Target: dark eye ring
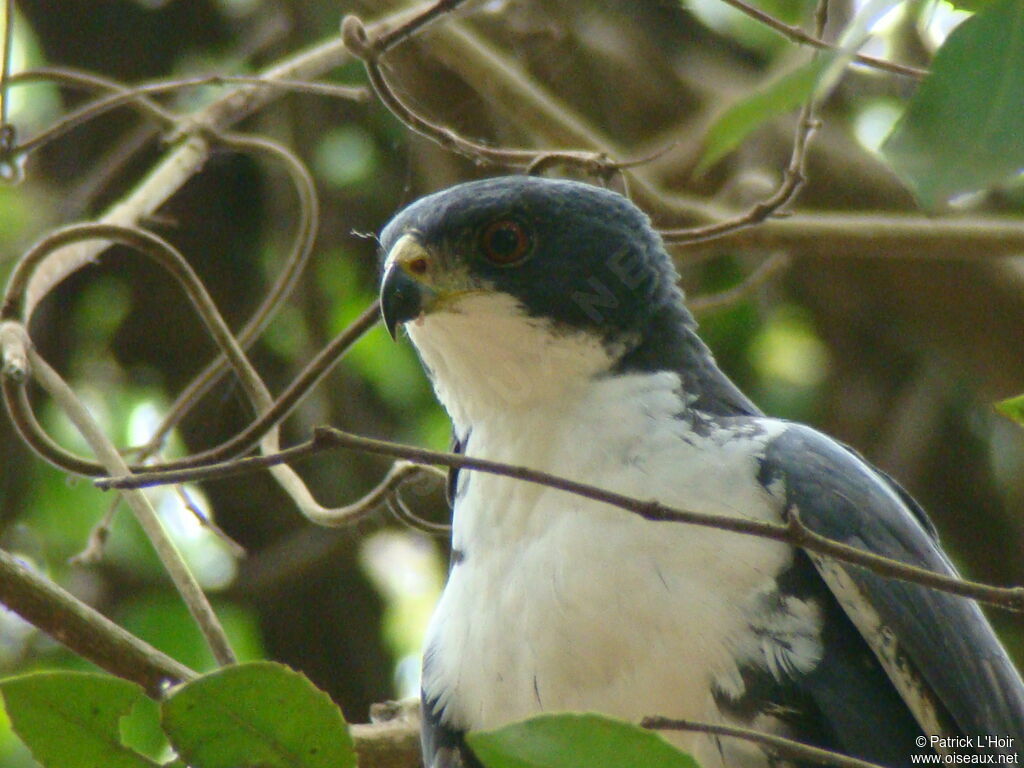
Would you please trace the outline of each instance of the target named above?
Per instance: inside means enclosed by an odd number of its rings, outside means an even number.
[[[500,266],[510,266],[519,262],[526,256],[531,244],[530,239],[523,227],[518,222],[511,220],[498,220],[488,225],[483,231],[481,238],[481,244],[484,257],[493,264]]]

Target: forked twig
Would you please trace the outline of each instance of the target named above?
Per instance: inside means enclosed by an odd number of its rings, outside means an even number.
[[[123,227],[107,224],[79,224],[66,227],[52,233],[35,246],[18,262],[10,279],[0,312],[0,323],[18,322],[26,325],[29,318],[26,298],[27,288],[37,267],[54,250],[66,244],[91,239],[103,239],[129,246],[157,261],[182,287],[217,344],[231,362],[232,366],[243,378],[251,373],[252,369],[243,351],[238,345],[202,283],[184,257],[163,238],[135,227]],[[67,451],[53,441],[37,423],[28,402],[22,377],[8,375],[3,378],[5,401],[9,412],[23,439],[45,459],[64,469],[81,474],[92,474],[103,466]],[[11,353],[6,346],[3,350],[5,369],[14,364],[9,361]]]
[[[805,103],[801,109],[789,162],[784,172],[782,181],[772,194],[735,218],[702,227],[662,230],[661,235],[667,244],[686,244],[710,241],[762,223],[769,218],[783,215],[782,210],[796,198],[805,182],[804,167],[807,149],[818,124],[813,117],[813,98]]]
[[[822,39],[820,30],[816,35],[810,34],[798,26],[788,24],[742,0],[721,0],[759,22],[778,32],[792,41],[821,50],[836,50],[836,47]],[[922,80],[929,71],[906,65],[892,62],[868,55],[857,53],[852,55],[852,60],[860,64],[891,73]]]
[[[724,221],[701,227],[661,231],[662,236],[667,243],[677,244],[706,242],[762,223],[771,217],[784,216],[783,210],[797,197],[805,182],[805,165],[808,147],[818,124],[814,116],[816,94],[813,90],[800,109],[795,131],[790,158],[779,186],[769,197],[755,204],[743,214]],[[820,38],[827,20],[828,0],[819,0],[815,8],[814,18],[816,36]]]
[[[342,20],[342,37],[349,51],[363,61],[372,88],[386,108],[409,129],[451,151],[477,163],[519,169],[531,174],[538,174],[556,165],[566,165],[604,180],[626,169],[649,162],[670,149],[672,145],[641,159],[622,161],[612,160],[606,151],[574,150],[515,149],[493,147],[465,137],[452,129],[434,122],[405,104],[387,81],[380,63],[381,57],[396,45],[409,39],[427,24],[461,4],[464,0],[439,0],[396,29],[384,29],[375,36],[370,34],[360,18],[350,15]]]

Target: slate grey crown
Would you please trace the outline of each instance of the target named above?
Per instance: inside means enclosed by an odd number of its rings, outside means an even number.
[[[387,255],[402,236],[410,233],[429,251],[462,260],[474,278],[516,298],[530,316],[546,318],[571,328],[591,330],[608,337],[638,330],[657,308],[669,302],[682,311],[682,297],[675,285],[679,276],[646,215],[627,199],[611,191],[583,183],[521,176],[496,178],[462,184],[421,199],[397,215],[380,235],[383,255]],[[503,221],[516,222],[529,240],[528,249],[514,265],[499,265],[481,255],[482,240],[490,224]],[[417,308],[415,288],[397,275],[384,287],[385,315],[393,324],[411,319]]]

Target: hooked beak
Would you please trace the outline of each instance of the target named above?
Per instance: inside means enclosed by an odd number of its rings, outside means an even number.
[[[396,338],[398,324],[418,318],[434,295],[434,291],[424,284],[422,279],[426,274],[429,262],[429,253],[410,233],[398,240],[386,258],[380,294],[380,305],[385,326],[392,338]]]

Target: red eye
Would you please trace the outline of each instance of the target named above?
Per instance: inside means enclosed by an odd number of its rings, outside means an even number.
[[[484,229],[481,240],[483,254],[491,263],[501,266],[513,265],[523,259],[530,247],[530,239],[520,224],[511,220],[500,220],[490,224]]]

